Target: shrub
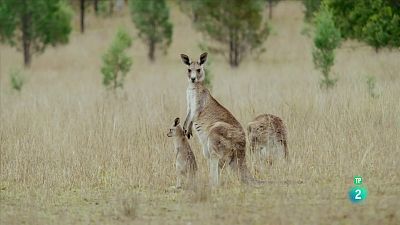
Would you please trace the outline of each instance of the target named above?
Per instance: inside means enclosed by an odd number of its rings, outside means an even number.
[[[114,40],[113,41],[110,47],[107,51],[103,56],[103,65],[101,69],[103,76],[103,84],[106,88],[110,88],[114,90],[118,88],[123,88],[124,79],[126,75],[129,71],[131,67],[132,63],[131,57],[127,56],[125,52],[131,45],[132,41],[131,37],[122,29],[119,29]]]
[[[22,70],[16,69],[12,69],[10,73],[10,79],[11,87],[15,90],[19,92],[20,92],[25,82],[25,79],[21,71]]]
[[[313,60],[314,64],[317,69],[321,70],[323,77],[320,83],[322,87],[328,88],[332,87],[336,84],[337,80],[330,77],[331,68],[334,64],[335,56],[334,50],[339,46],[341,41],[340,32],[335,26],[333,21],[332,14],[328,8],[324,3],[315,18],[315,30],[313,56]]]
[[[305,12],[304,10],[305,16],[305,20],[307,21],[311,21],[316,11],[318,11],[319,8],[321,3],[321,0],[303,0],[303,3],[305,7]]]

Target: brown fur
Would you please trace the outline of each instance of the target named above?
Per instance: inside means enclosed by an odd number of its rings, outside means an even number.
[[[245,156],[246,150],[246,141],[244,129],[231,113],[216,100],[212,96],[209,91],[204,85],[204,71],[202,61],[205,62],[207,54],[203,53],[198,62],[191,62],[186,55],[181,55],[183,61],[188,67],[188,77],[189,85],[187,90],[188,112],[184,125],[187,136],[190,137],[192,133],[192,127],[194,126],[196,130],[203,148],[204,155],[211,160],[210,165],[211,170],[219,170],[211,167],[215,166],[215,160],[218,160],[219,167],[228,164],[231,168],[239,173],[242,181],[247,182],[253,180],[247,168]],[[213,178],[213,184],[218,184],[218,174],[210,174]],[[212,173],[217,171],[210,171]]]
[[[173,137],[176,154],[176,160],[175,164],[176,166],[177,182],[176,187],[179,188],[182,186],[182,178],[189,178],[193,183],[197,169],[197,165],[196,161],[195,156],[190,146],[182,128],[179,124],[179,118],[176,118],[167,135],[169,137]]]
[[[250,143],[250,147],[251,151],[260,151],[262,147],[268,148],[269,142],[274,141],[277,145],[282,145],[283,149],[284,158],[288,159],[289,155],[287,143],[287,131],[286,127],[281,118],[270,114],[263,114],[256,117],[252,122],[248,123],[248,138]]]

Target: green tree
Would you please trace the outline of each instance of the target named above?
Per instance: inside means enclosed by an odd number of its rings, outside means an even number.
[[[198,16],[198,7],[200,6],[201,2],[201,0],[178,0],[178,5],[181,11],[182,12],[191,18],[193,22],[197,22]]]
[[[84,33],[85,27],[85,0],[80,0],[80,27],[81,33]]]
[[[321,0],[303,0],[303,4],[305,7],[305,12],[304,10],[305,16],[305,20],[307,21],[311,21],[313,19],[315,12],[317,12],[319,9],[321,2]]]
[[[148,48],[148,56],[151,61],[155,61],[155,52],[157,45],[165,50],[166,50],[172,41],[173,27],[172,23],[169,20],[169,10],[164,0],[130,0],[130,7],[132,20],[139,32],[139,37],[147,44]]]
[[[68,38],[72,28],[71,29],[72,10],[61,0],[0,0],[0,35],[1,41],[17,47],[17,49],[23,51],[24,61],[25,66],[30,66],[32,55],[35,53],[42,53],[48,45],[54,46],[58,44],[63,44],[68,42]]]
[[[263,51],[262,45],[267,38],[269,33],[268,25],[263,20],[264,0],[222,0],[218,1],[212,0],[203,0],[198,2],[196,7],[197,11],[198,19],[196,20],[195,27],[212,39],[223,45],[221,46],[209,46],[210,50],[216,53],[220,53],[224,55],[228,55],[229,64],[233,67],[237,67],[247,54],[258,51],[258,53]]]
[[[95,3],[97,4],[97,10],[95,10],[96,15],[104,18],[111,17],[112,15],[113,10],[109,8],[114,6],[112,4],[110,7],[111,2],[113,2],[114,1],[97,0],[99,2]]]
[[[396,47],[400,47],[400,1],[396,0],[359,0],[355,1],[343,0],[324,0],[333,13],[333,19],[337,28],[339,28],[343,39],[355,39],[364,42],[373,47],[377,50],[383,47],[387,47],[391,48]],[[318,10],[319,6],[323,0],[303,0],[306,9],[305,12],[305,17],[308,21],[313,18],[314,13]]]
[[[111,89],[115,91],[118,88],[123,88],[124,79],[129,71],[132,65],[132,61],[131,57],[127,56],[125,51],[131,46],[132,42],[131,38],[123,29],[119,29],[110,47],[107,51],[102,57],[103,61],[103,65],[101,69],[103,76],[103,85],[107,88]]]
[[[340,45],[341,39],[340,31],[336,28],[334,23],[332,14],[328,7],[323,3],[320,10],[317,15],[316,13],[315,22],[314,49],[313,50],[313,61],[316,68],[321,70],[323,77],[321,81],[321,86],[324,87],[329,88],[335,85],[337,79],[332,79],[330,76],[330,72],[331,68],[334,64],[335,56],[334,50]]]
[[[212,83],[213,73],[211,69],[210,69],[212,65],[212,60],[209,56],[206,62],[206,65],[204,65],[204,69],[205,75],[204,83],[208,89],[212,90]],[[208,52],[209,50],[208,46],[206,44],[202,43],[201,42],[198,46],[202,52]]]
[[[348,38],[355,39],[362,41],[372,46],[377,50],[383,47],[400,47],[400,2],[393,0],[360,0],[356,1],[338,0],[325,0],[328,6],[332,11],[334,20],[336,25],[341,31],[342,37],[346,39]]]

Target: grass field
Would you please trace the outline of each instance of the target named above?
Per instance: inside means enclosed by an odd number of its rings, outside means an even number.
[[[173,142],[165,135],[175,116],[184,117],[186,108],[185,92],[186,88],[185,66],[180,62],[179,53],[184,53],[197,58],[201,52],[197,44],[205,39],[191,27],[189,19],[174,6],[171,12],[175,30],[172,44],[167,55],[158,54],[156,63],[148,62],[145,45],[137,38],[129,52],[134,61],[131,72],[127,76],[125,87],[119,98],[108,96],[101,83],[101,56],[107,48],[119,26],[125,26],[133,36],[137,34],[127,12],[109,19],[97,19],[89,15],[86,34],[79,34],[77,24],[68,45],[49,49],[44,54],[34,57],[32,67],[24,71],[29,79],[19,94],[10,88],[8,74],[11,68],[22,66],[22,54],[3,44],[0,48],[0,224],[252,224],[400,224],[400,71],[400,50],[377,52],[359,43],[347,42],[337,51],[337,59],[333,71],[339,81],[334,89],[325,92],[318,87],[319,73],[313,67],[311,55],[311,39],[300,34],[304,26],[301,2],[281,2],[276,6],[271,24],[273,32],[265,44],[267,51],[257,59],[247,58],[238,69],[231,69],[220,55],[208,55],[213,61],[212,70],[214,74],[212,92],[215,98],[232,112],[243,125],[260,113],[272,113],[283,118],[288,126],[290,163],[277,163],[262,173],[256,173],[257,178],[276,182],[260,187],[240,185],[229,171],[223,171],[221,187],[211,190],[208,186],[208,167],[196,138],[190,141],[199,165],[198,189],[176,192],[168,190],[175,182]],[[355,175],[361,175],[369,192],[367,200],[361,205],[353,205],[346,196]],[[379,98],[371,98],[368,93],[366,76],[376,76]],[[281,184],[287,180],[302,180],[302,184]],[[248,159],[248,165],[255,173],[254,160]]]

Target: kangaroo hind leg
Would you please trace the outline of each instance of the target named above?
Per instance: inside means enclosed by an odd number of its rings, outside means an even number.
[[[210,172],[211,184],[216,187],[219,183],[220,168],[222,164],[221,165],[221,161],[223,158],[223,154],[221,154],[223,151],[224,147],[222,144],[221,137],[217,135],[212,135],[212,133],[209,137],[208,142],[208,149],[210,156]]]

